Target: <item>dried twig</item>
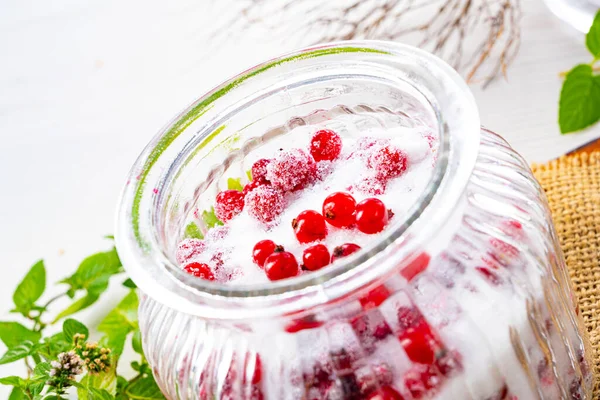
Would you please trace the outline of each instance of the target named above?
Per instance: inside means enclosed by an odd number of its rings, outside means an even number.
[[[264,29],[263,34],[300,45],[331,41],[353,39],[373,39],[400,40],[417,45],[436,53],[465,75],[467,82],[480,83],[485,87],[499,76],[506,76],[506,72],[518,52],[520,41],[521,0],[341,0],[337,1],[305,0],[234,0],[231,5],[238,7],[226,14],[234,16],[226,20],[213,31],[212,39],[218,39],[222,36],[245,34],[251,27]]]

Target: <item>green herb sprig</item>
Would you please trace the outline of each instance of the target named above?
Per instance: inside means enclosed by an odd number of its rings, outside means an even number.
[[[586,36],[586,47],[593,56],[593,60],[588,64],[579,64],[565,74],[566,77],[561,90],[559,106],[559,125],[562,134],[578,131],[594,124],[600,120],[600,67],[596,66],[597,62],[600,61],[600,10],[596,15],[589,31]]]
[[[138,299],[133,282],[127,278],[122,284],[130,290],[117,306],[109,312],[95,329],[103,335],[98,342],[90,340],[90,329],[78,320],[68,317],[95,304],[108,287],[110,279],[123,274],[123,269],[117,251],[113,248],[108,251],[96,253],[83,260],[73,274],[57,283],[63,290],[57,295],[43,301],[46,288],[46,269],[43,261],[36,262],[18,285],[13,295],[14,308],[9,312],[19,314],[27,321],[27,326],[15,321],[0,321],[0,339],[8,349],[0,358],[0,365],[23,361],[27,371],[25,376],[9,376],[0,378],[0,384],[13,386],[9,400],[50,400],[65,399],[68,393],[76,391],[78,399],[95,400],[164,399],[154,379],[142,349],[137,317]],[[128,339],[140,359],[131,363],[136,375],[128,379],[118,373],[119,360]],[[46,329],[62,321],[62,332],[47,336]],[[55,313],[53,309],[57,301],[71,299],[69,305]]]

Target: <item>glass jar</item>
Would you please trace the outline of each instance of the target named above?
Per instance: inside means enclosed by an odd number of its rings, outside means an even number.
[[[393,43],[364,41],[329,44],[285,55],[255,67],[218,86],[181,113],[153,139],[136,161],[122,195],[117,227],[117,248],[126,269],[142,292],[139,317],[144,349],[163,393],[171,399],[590,399],[593,379],[589,354],[544,194],[526,164],[502,138],[480,127],[477,108],[469,89],[453,69],[434,56],[415,48]],[[174,262],[177,243],[184,237],[206,231],[197,214],[228,177],[244,175],[244,159],[263,144],[296,126],[323,121],[334,122],[346,115],[359,116],[362,125],[392,122],[401,126],[426,125],[438,143],[435,165],[427,186],[412,206],[375,244],[329,267],[291,279],[259,285],[226,285],[199,279],[184,273]]]

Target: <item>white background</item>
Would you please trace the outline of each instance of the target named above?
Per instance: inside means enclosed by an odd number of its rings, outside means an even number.
[[[72,272],[82,257],[111,245],[101,237],[113,233],[113,220],[118,194],[131,164],[144,145],[157,130],[181,109],[223,79],[269,57],[291,49],[267,40],[243,39],[206,57],[206,27],[227,10],[209,5],[209,1],[190,0],[177,2],[105,0],[63,0],[51,1],[3,0],[0,5],[0,313],[11,308],[12,291],[31,264],[41,257],[46,260],[49,282],[54,282]],[[504,136],[531,162],[549,160],[600,135],[600,126],[579,134],[560,136],[557,125],[557,105],[561,81],[558,74],[579,62],[588,62],[590,58],[583,45],[583,38],[564,26],[538,0],[523,0],[523,41],[519,56],[509,72],[509,81],[499,81],[484,91],[474,86],[483,124]],[[101,300],[102,310],[82,313],[77,317],[91,324],[97,323],[101,315],[119,300],[119,289],[113,289]],[[0,366],[0,377],[20,372],[12,366]],[[0,387],[0,398],[8,398],[7,387]]]

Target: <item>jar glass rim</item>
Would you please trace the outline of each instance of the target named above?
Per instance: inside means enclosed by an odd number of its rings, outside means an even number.
[[[443,223],[452,211],[452,205],[458,201],[467,183],[476,160],[480,122],[476,105],[467,85],[451,67],[435,56],[411,46],[381,41],[348,41],[327,44],[296,51],[258,65],[223,83],[196,101],[157,134],[138,158],[130,173],[128,183],[122,191],[115,233],[117,248],[126,269],[139,287],[158,301],[185,312],[218,318],[258,316],[292,311],[313,306],[339,296],[356,287],[364,286],[364,279],[357,278],[368,272],[371,279],[385,275],[394,266],[384,260],[390,245],[402,241],[402,251],[405,257],[410,257],[424,240],[435,233],[435,225]],[[199,118],[218,100],[249,81],[261,79],[261,74],[275,66],[300,60],[323,59],[331,55],[337,59],[349,55],[382,63],[400,60],[411,64],[417,71],[404,71],[398,68],[398,74],[421,73],[424,79],[418,89],[428,101],[436,117],[440,142],[437,161],[426,188],[405,218],[404,223],[386,231],[374,246],[328,268],[291,279],[259,285],[225,285],[202,280],[189,276],[171,262],[158,244],[155,233],[141,232],[156,223],[161,196],[151,196],[152,188],[160,186],[166,175],[158,170],[166,168],[172,169],[175,158],[164,157],[164,150],[195,120]],[[407,231],[423,214],[428,209],[432,224],[421,224],[418,230],[411,230],[410,241],[405,236]],[[443,196],[447,204],[440,201]],[[145,202],[147,196],[153,199]]]

